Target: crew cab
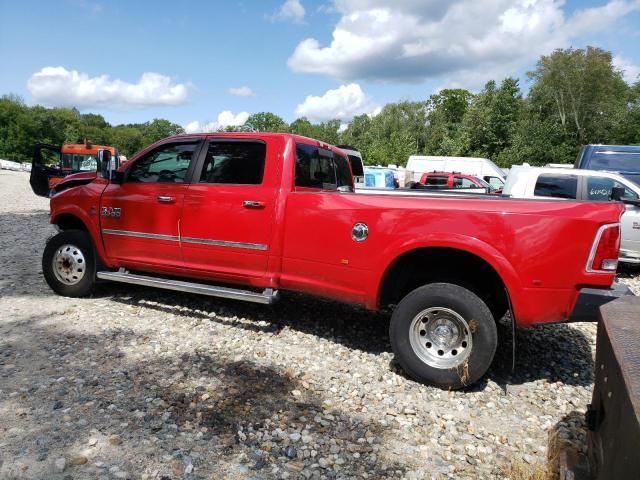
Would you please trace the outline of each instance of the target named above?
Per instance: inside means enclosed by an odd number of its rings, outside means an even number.
[[[277,300],[281,291],[298,291],[363,306],[370,310],[392,309],[389,336],[397,361],[414,379],[443,388],[458,388],[474,383],[485,374],[498,347],[496,320],[512,317],[515,327],[567,320],[583,287],[608,290],[615,279],[623,204],[548,200],[519,200],[495,196],[424,192],[419,196],[404,195],[356,194],[348,160],[343,150],[315,140],[285,133],[229,133],[180,135],[161,140],[135,155],[127,164],[114,170],[109,151],[98,152],[98,173],[92,178],[66,177],[50,200],[52,222],[60,231],[45,246],[42,263],[44,276],[51,288],[60,295],[78,297],[90,294],[97,279],[129,283],[269,304]]]

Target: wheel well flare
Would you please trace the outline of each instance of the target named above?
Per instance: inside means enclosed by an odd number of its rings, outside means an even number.
[[[509,308],[509,302],[504,282],[494,268],[487,262],[478,256],[463,250],[441,247],[429,247],[416,249],[405,253],[396,259],[387,269],[382,281],[379,293],[379,307],[384,308],[396,304],[411,291],[423,285],[436,282],[453,283],[464,287],[472,291],[477,295],[487,304],[496,320],[501,319]]]
[[[84,222],[81,219],[74,215],[66,213],[61,215],[55,219],[55,223],[61,231],[72,230],[77,230],[88,231],[88,229]]]

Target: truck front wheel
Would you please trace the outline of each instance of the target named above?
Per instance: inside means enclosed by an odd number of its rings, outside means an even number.
[[[394,311],[390,325],[390,338],[393,351],[398,362],[409,375],[418,381],[445,389],[457,389],[475,383],[485,374],[492,362],[497,346],[497,331],[494,319],[488,307],[479,297],[469,290],[460,286],[448,283],[434,283],[417,288],[403,298]]]
[[[94,286],[96,273],[96,258],[94,248],[90,237],[87,232],[79,230],[67,230],[59,233],[49,240],[44,251],[42,261],[43,274],[48,285],[58,294],[69,297],[79,297],[88,295]]]

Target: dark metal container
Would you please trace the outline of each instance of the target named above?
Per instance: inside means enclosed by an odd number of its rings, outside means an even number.
[[[595,383],[592,401],[587,412],[587,424],[589,428],[589,460],[592,478],[600,480],[640,479],[640,297],[626,296],[602,306],[600,310],[600,321],[598,325],[595,371]]]

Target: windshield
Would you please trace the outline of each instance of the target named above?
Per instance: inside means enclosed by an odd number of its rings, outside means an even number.
[[[69,170],[77,172],[82,171],[96,171],[97,167],[97,161],[94,154],[74,154],[66,153],[62,155],[62,170]]]
[[[489,183],[481,178],[477,177],[476,180],[484,187],[488,189],[488,191],[492,191],[496,190],[496,187],[493,186]]]
[[[484,180],[489,183],[492,188],[492,189],[496,189],[503,188],[504,186],[504,182],[501,178],[493,176],[484,176]]]
[[[591,158],[586,168],[597,170],[608,170],[620,172],[640,172],[640,152],[596,152]]]

